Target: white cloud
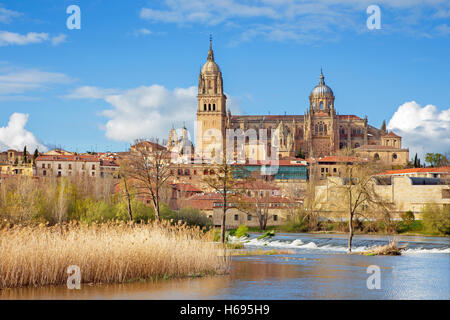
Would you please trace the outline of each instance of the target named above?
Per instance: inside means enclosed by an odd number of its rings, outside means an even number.
[[[107,95],[104,99],[114,108],[102,111],[102,115],[110,119],[105,125],[106,135],[109,138],[118,141],[132,141],[138,138],[143,138],[158,137],[162,139],[167,139],[168,133],[172,126],[181,127],[184,121],[191,134],[193,127],[197,105],[196,99],[197,87],[181,88],[177,88],[171,91],[160,85],[150,85],[128,90],[121,94]]]
[[[45,89],[51,84],[67,83],[71,81],[70,77],[61,73],[51,72],[47,72],[36,69],[25,69],[11,68],[0,68],[0,97],[3,95],[18,94],[39,89]]]
[[[11,10],[5,9],[7,8],[0,7],[0,22],[3,23],[7,24],[11,22],[13,19],[18,17],[22,15],[22,13]]]
[[[117,90],[111,89],[105,89],[97,87],[91,86],[83,86],[76,89],[71,93],[65,96],[65,98],[74,99],[102,99],[109,95],[116,93],[117,93]]]
[[[60,44],[66,42],[66,40],[67,36],[64,34],[60,34],[56,36],[55,36],[51,39],[52,45],[54,45],[55,46]]]
[[[139,138],[146,138],[157,137],[161,139],[167,139],[171,127],[181,128],[184,124],[194,138],[194,127],[196,118],[197,102],[197,88],[193,86],[186,88],[178,88],[171,90],[156,84],[149,86],[144,86],[120,92],[114,89],[105,89],[97,87],[86,86],[78,88],[65,97],[75,99],[103,99],[113,108],[102,111],[102,115],[109,119],[103,127],[106,137],[113,140],[131,142]],[[236,97],[228,97],[227,106],[235,114],[240,114],[240,99]]]
[[[270,41],[332,41],[336,40],[337,31],[350,30],[361,34],[366,28],[366,10],[369,5],[373,4],[373,0],[305,0],[301,1],[287,0],[248,0],[244,2],[235,0],[212,1],[206,0],[164,0],[162,8],[143,7],[140,12],[140,18],[155,23],[172,23],[189,26],[193,24],[200,24],[210,26],[223,24],[227,27],[231,26],[241,34],[233,39],[233,44],[251,40],[256,37],[262,37]],[[431,20],[444,16],[450,9],[450,2],[442,0],[380,0],[376,3],[381,7],[382,19],[382,29],[390,32],[407,33],[411,35],[420,36],[440,35]],[[391,14],[402,19],[389,19]],[[430,20],[430,11],[436,13]],[[384,22],[389,21],[389,25]]]
[[[10,117],[9,121],[6,127],[0,127],[0,149],[3,150],[11,149],[22,150],[26,145],[29,152],[33,152],[37,148],[41,151],[46,151],[47,147],[38,141],[35,136],[31,132],[26,130],[25,126],[29,118],[29,114],[17,113],[13,113]]]
[[[48,33],[42,33],[30,32],[26,34],[22,35],[22,34],[5,31],[0,31],[0,46],[15,45],[24,45],[44,42],[49,40],[49,36]]]
[[[135,30],[133,33],[134,36],[138,36],[142,35],[144,36],[149,35],[153,33],[152,31],[146,28],[140,28],[142,29]]]
[[[386,129],[393,131],[403,137],[402,145],[410,148],[410,157],[413,157],[416,152],[423,159],[424,154],[430,152],[438,152],[443,153],[450,152],[450,109],[439,111],[435,105],[428,105],[421,107],[416,101],[411,101],[405,103],[399,107],[390,120]]]

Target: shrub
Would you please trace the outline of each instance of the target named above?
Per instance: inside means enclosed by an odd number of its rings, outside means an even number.
[[[400,217],[401,217],[403,222],[407,224],[414,222],[415,218],[413,212],[409,210],[409,211],[406,212],[401,214]]]
[[[446,234],[446,235],[450,234],[450,209],[446,208],[441,208],[436,205],[432,204],[426,204],[422,210],[422,221],[424,226],[427,231],[432,233],[439,234]]]
[[[244,225],[240,225],[236,231],[234,235],[238,238],[244,237],[248,237],[248,227]]]

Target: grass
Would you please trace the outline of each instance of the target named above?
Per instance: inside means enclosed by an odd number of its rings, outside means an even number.
[[[120,222],[108,222],[110,223],[88,225],[84,224],[70,223],[63,226],[48,227],[42,224],[38,226],[17,226],[0,229],[0,289],[27,286],[61,285],[66,283],[68,276],[66,269],[70,265],[80,266],[82,283],[122,283],[138,279],[148,279],[169,278],[226,273],[229,267],[229,257],[218,256],[220,249],[212,240],[213,236],[211,232],[204,233],[200,228],[189,228],[184,225],[171,225],[167,223],[136,224]]]

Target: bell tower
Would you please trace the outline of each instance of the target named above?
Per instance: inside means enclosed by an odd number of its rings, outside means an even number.
[[[198,100],[197,118],[196,139],[196,154],[203,155],[207,152],[211,153],[211,148],[215,147],[210,145],[214,144],[218,147],[224,148],[224,143],[226,127],[226,97],[223,91],[223,81],[222,74],[219,67],[215,62],[214,57],[214,53],[212,47],[212,38],[210,35],[210,45],[206,62],[201,69],[199,77],[197,101]]]

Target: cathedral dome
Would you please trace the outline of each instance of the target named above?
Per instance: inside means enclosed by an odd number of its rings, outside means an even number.
[[[208,60],[203,66],[201,70],[202,73],[215,73],[220,72],[220,69],[218,65],[212,60]]]
[[[313,97],[327,95],[332,96],[334,95],[332,89],[328,86],[325,84],[324,77],[321,70],[321,73],[319,79],[319,84],[313,88],[313,89],[310,96]]]

